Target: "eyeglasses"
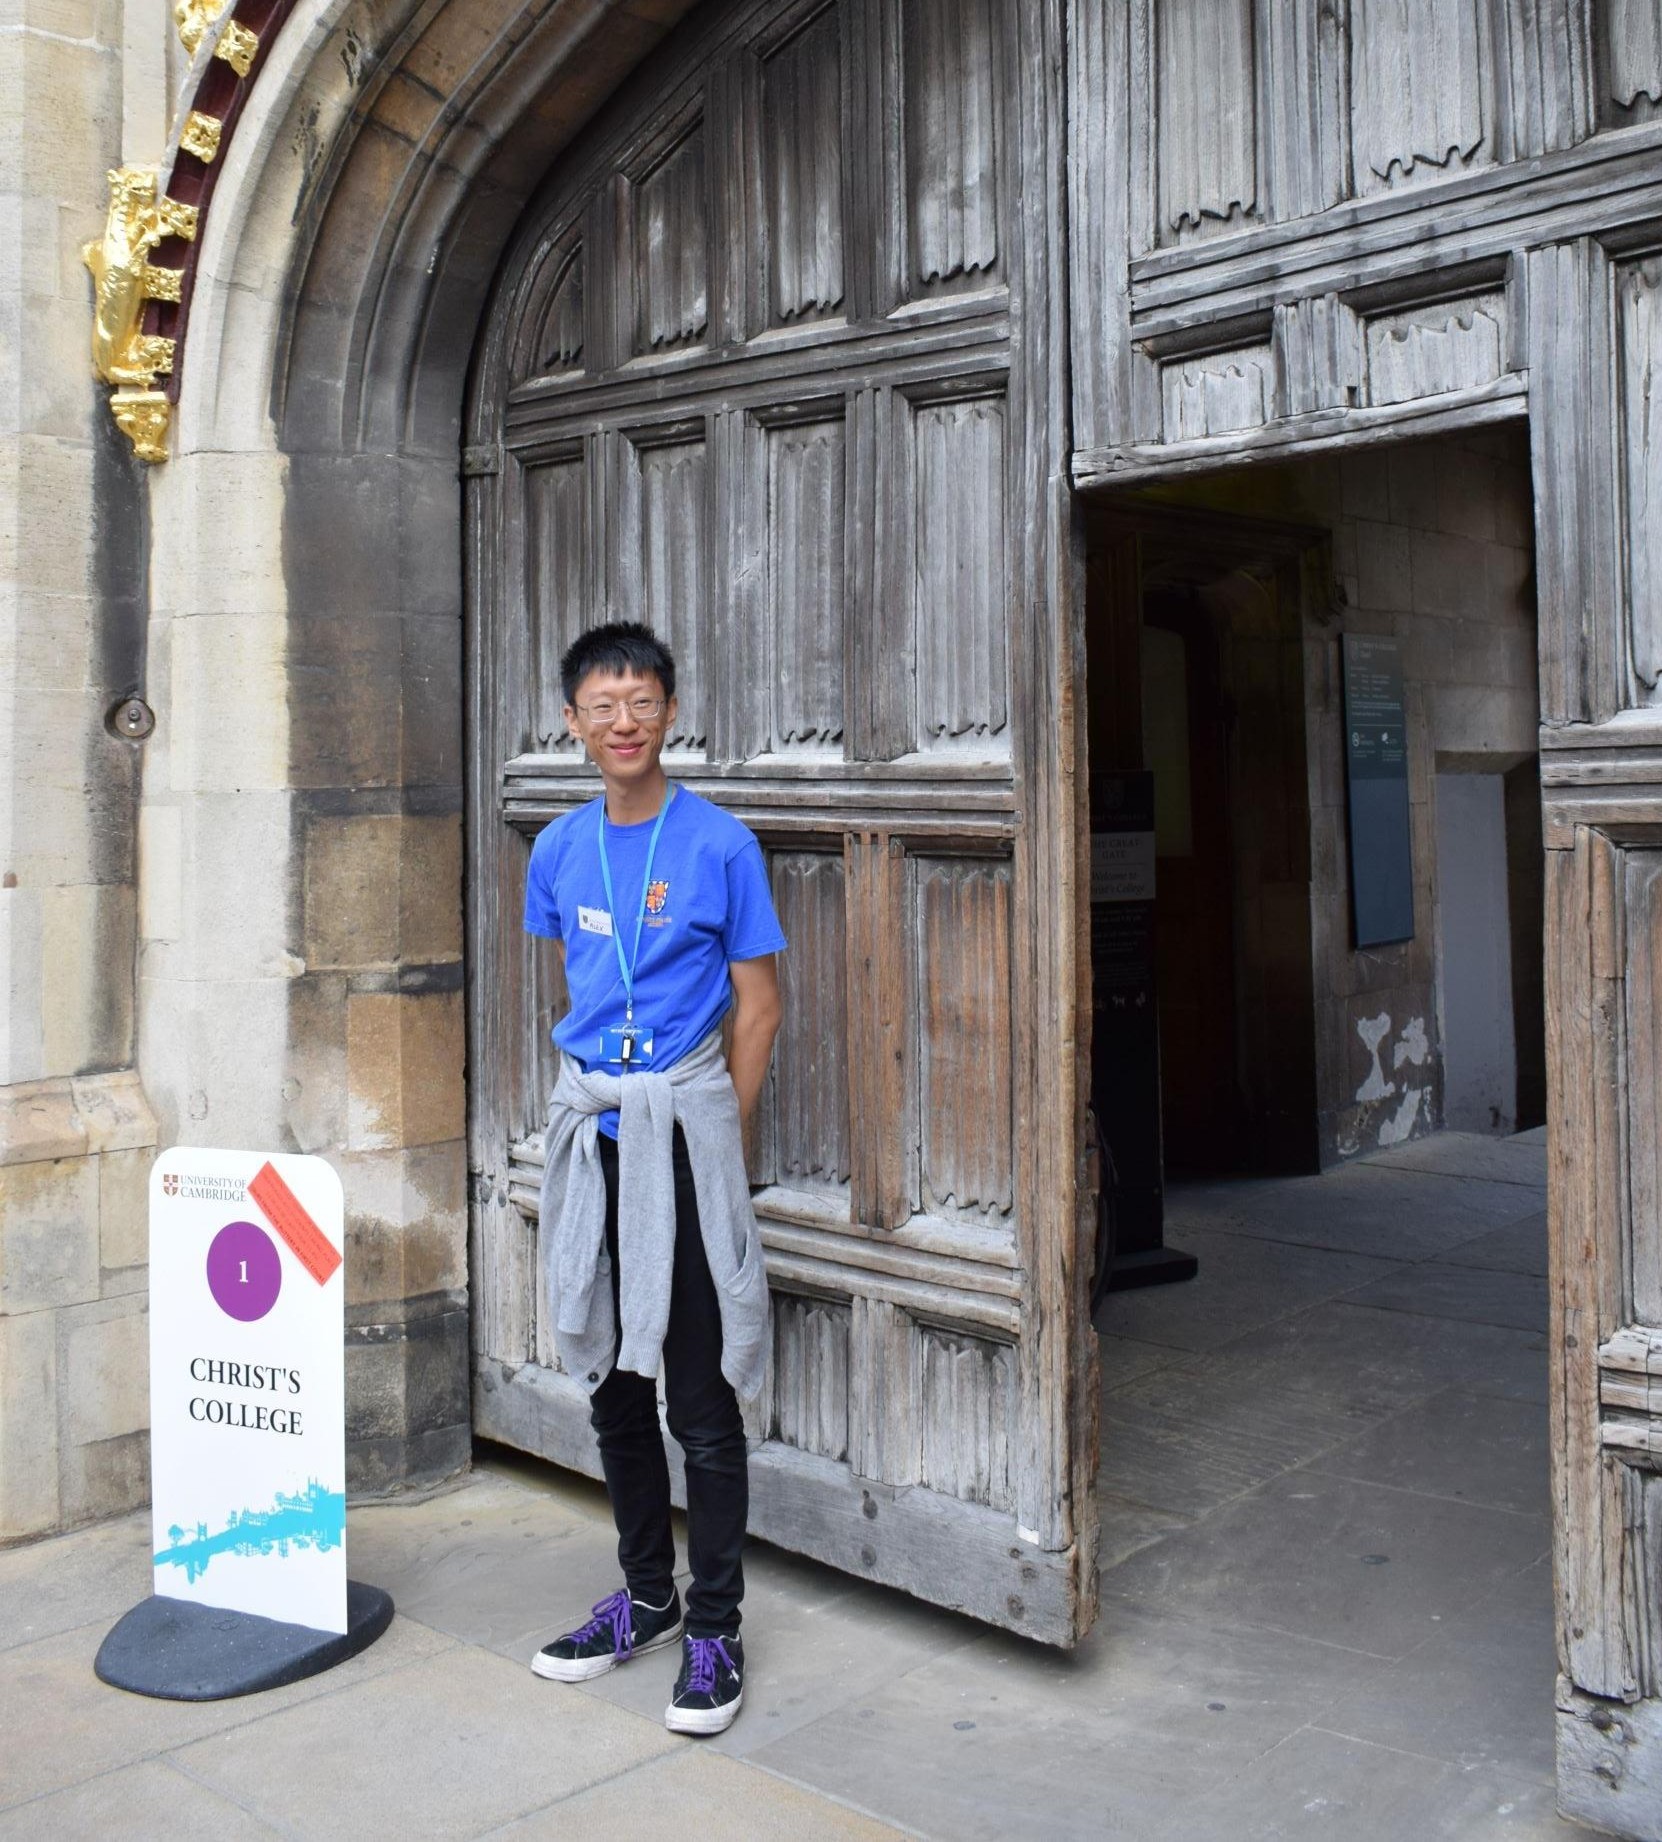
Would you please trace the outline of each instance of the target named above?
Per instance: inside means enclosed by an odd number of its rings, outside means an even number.
[[[581,715],[598,726],[611,726],[626,709],[632,720],[644,723],[656,719],[665,708],[666,699],[642,696],[630,699],[625,703],[618,703],[608,699],[598,699],[586,706],[574,705]]]

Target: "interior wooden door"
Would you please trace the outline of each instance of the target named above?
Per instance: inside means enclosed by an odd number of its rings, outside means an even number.
[[[1238,1170],[1243,1136],[1237,1065],[1235,1000],[1234,875],[1226,714],[1220,679],[1217,640],[1209,617],[1193,592],[1150,592],[1144,596],[1142,639],[1143,727],[1147,766],[1154,771],[1156,831],[1155,928],[1160,1040],[1162,1133],[1166,1169],[1171,1173]]]
[[[482,1433],[594,1473],[586,1397],[563,1374],[538,1302],[536,1205],[552,1022],[563,1002],[555,959],[519,931],[525,867],[537,829],[597,790],[562,726],[557,658],[575,631],[602,618],[642,617],[667,635],[680,659],[680,724],[665,753],[671,775],[740,815],[763,840],[790,949],[783,962],[786,1013],[752,1159],[775,1308],[770,1378],[752,1417],[752,1530],[778,1543],[1053,1643],[1072,1643],[1095,1614],[1095,1346],[1085,1305],[1087,1204],[1078,1182],[1088,1040],[1082,1040],[1076,633],[1057,255],[1062,204],[1059,9],[975,0],[751,1],[703,8],[606,108],[549,180],[506,260],[479,355],[468,448],[471,690],[470,1087],[476,1424]]]

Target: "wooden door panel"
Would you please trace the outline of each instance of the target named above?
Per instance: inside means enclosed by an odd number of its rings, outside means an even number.
[[[915,936],[918,954],[921,1205],[929,1213],[969,1216],[1008,1226],[1014,1205],[1011,1068],[1010,864],[921,857],[916,868]]]
[[[567,736],[557,661],[583,624],[592,589],[588,460],[581,446],[554,459],[526,467],[523,491],[523,567],[527,670],[523,683],[525,747],[531,751],[564,750],[575,755],[577,746]]]
[[[772,860],[775,906],[791,948],[781,961],[781,986],[785,1017],[776,1046],[771,1077],[773,1159],[767,1180],[792,1188],[832,1189],[846,1203],[850,1172],[849,1129],[846,876],[841,852],[778,852]]]
[[[1054,1060],[1074,1038],[1073,993],[1046,991],[1057,1044],[1048,1062],[1033,1051],[1017,916],[1054,933],[1065,962],[1078,917],[1070,856],[1032,845],[1023,807],[1057,813],[1071,796],[1066,713],[1022,737],[1019,682],[1053,712],[1072,707],[1054,631],[1066,567],[1050,568],[1063,425],[1050,373],[1035,386],[1009,309],[1018,271],[1010,84],[1059,65],[1017,55],[1022,32],[1060,30],[1053,13],[974,0],[729,0],[703,8],[567,155],[509,255],[479,365],[471,455],[499,453],[472,500],[475,710],[494,757],[475,766],[469,833],[479,918],[470,970],[472,1039],[492,1057],[471,1102],[477,1422],[483,1433],[594,1472],[585,1397],[560,1370],[535,1283],[543,1109],[555,1062],[546,1034],[563,998],[548,948],[517,937],[528,848],[540,827],[594,795],[595,779],[560,732],[557,657],[579,628],[601,618],[644,618],[677,649],[681,711],[665,762],[680,782],[741,816],[760,836],[790,949],[781,965],[786,1015],[749,1149],[775,1312],[764,1396],[749,1408],[754,1532],[1053,1642],[1072,1642],[1094,1614],[1089,1491],[1080,1491],[1080,1399],[1095,1395],[1069,1149],[1055,1194],[1037,1192],[1015,1122],[1044,1112],[1052,1146],[1075,1144],[1084,1085]],[[1048,145],[1027,93],[1027,146]],[[1041,900],[1025,885],[1047,863]]]
[[[917,708],[913,747],[1008,749],[1007,633],[1008,625],[1008,574],[1005,547],[1005,405],[1000,394],[917,403],[912,411],[910,471],[915,495],[915,524],[912,536]]]

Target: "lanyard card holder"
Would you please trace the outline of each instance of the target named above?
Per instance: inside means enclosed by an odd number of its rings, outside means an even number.
[[[608,1064],[629,1068],[650,1066],[653,1052],[653,1032],[650,1026],[630,1022],[620,1026],[603,1028],[600,1039],[601,1059]]]

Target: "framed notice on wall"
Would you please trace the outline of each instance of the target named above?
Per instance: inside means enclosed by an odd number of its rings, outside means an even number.
[[[1404,690],[1399,643],[1392,637],[1346,634],[1341,638],[1348,798],[1350,883],[1354,945],[1359,948],[1405,941],[1414,936],[1410,808]]]

